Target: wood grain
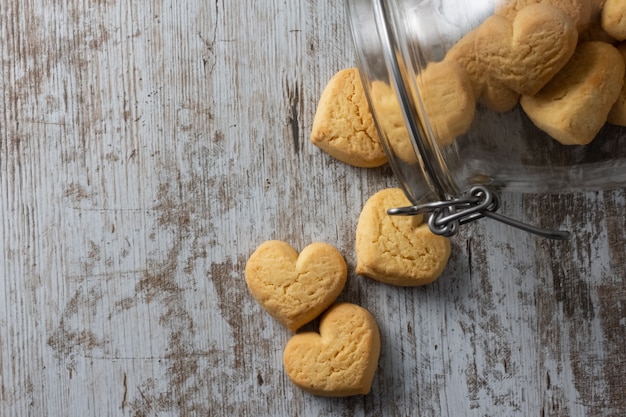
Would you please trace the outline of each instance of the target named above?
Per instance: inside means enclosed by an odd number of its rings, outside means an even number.
[[[332,74],[355,63],[343,5],[329,1],[172,1],[2,0],[0,18],[0,42],[2,89],[0,131],[0,389],[0,416],[184,416],[191,415],[288,416],[303,415],[388,416],[620,416],[626,414],[626,317],[625,192],[621,190],[563,196],[504,195],[502,211],[521,220],[575,230],[574,238],[566,242],[545,241],[488,220],[469,225],[453,240],[453,254],[444,276],[431,286],[410,289],[385,286],[354,274],[354,230],[362,204],[374,191],[396,184],[388,168],[365,170],[345,166],[310,146],[308,136],[319,94]],[[324,241],[340,247],[349,265],[349,283],[340,298],[368,308],[379,322],[382,338],[381,358],[371,395],[331,400],[305,394],[291,384],[282,370],[282,349],[291,335],[262,311],[246,290],[243,272],[247,257],[262,240],[283,239],[300,249],[313,241]]]

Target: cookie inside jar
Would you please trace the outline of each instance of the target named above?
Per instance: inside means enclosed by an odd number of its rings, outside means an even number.
[[[618,17],[626,7],[626,3],[594,0],[445,0],[417,1],[347,0],[360,74],[381,138],[399,182],[413,204],[458,196],[475,185],[484,185],[494,190],[530,193],[561,193],[605,189],[626,185],[626,143],[624,39],[614,36],[619,33]],[[397,104],[391,113],[379,97],[383,89],[394,97]],[[390,130],[388,120],[403,120],[404,129]]]

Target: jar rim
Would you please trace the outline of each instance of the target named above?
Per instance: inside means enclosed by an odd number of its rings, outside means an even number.
[[[458,189],[449,175],[424,109],[421,95],[416,82],[420,72],[426,67],[426,63],[414,62],[404,58],[409,56],[406,40],[401,34],[399,10],[394,0],[345,0],[356,51],[357,65],[365,93],[383,146],[394,174],[408,198],[414,204],[427,201],[448,199],[458,194]],[[402,116],[407,136],[405,140],[410,143],[415,164],[406,165],[398,155],[388,129],[380,120],[390,116],[374,97],[372,85],[380,81],[388,85],[395,94]]]

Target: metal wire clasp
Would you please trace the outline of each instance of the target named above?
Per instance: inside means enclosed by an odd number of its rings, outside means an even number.
[[[406,215],[429,214],[428,225],[432,232],[438,235],[450,237],[457,233],[460,225],[476,220],[483,217],[488,217],[506,224],[546,238],[563,240],[570,237],[570,231],[555,231],[542,229],[510,218],[495,212],[499,207],[499,200],[497,195],[486,187],[478,185],[471,188],[467,196],[460,198],[392,209],[387,210],[388,215]]]

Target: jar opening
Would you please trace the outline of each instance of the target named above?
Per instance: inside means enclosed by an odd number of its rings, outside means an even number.
[[[428,58],[420,55],[420,49],[408,43],[408,38],[402,34],[408,22],[402,20],[399,9],[393,7],[395,3],[378,0],[348,0],[347,5],[355,44],[360,75],[382,142],[395,175],[410,201],[416,204],[420,202],[447,199],[458,194],[459,189],[449,175],[445,160],[441,153],[441,144],[427,114],[421,94],[419,80],[428,63]]]
[[[496,0],[346,0],[361,79],[384,147],[397,180],[414,204],[454,197],[476,185],[486,185],[495,190],[531,193],[565,193],[622,187],[626,185],[626,133],[624,126],[608,123],[606,116],[593,142],[569,144],[556,140],[550,130],[529,116],[523,102],[535,96],[499,84],[492,83],[494,74],[478,45],[491,44],[483,31],[492,18],[505,18],[496,14],[498,5],[515,2]],[[599,118],[595,107],[569,103],[569,108],[577,108],[576,116],[561,118],[564,106],[555,105],[548,116],[565,128],[575,125],[573,135],[587,127],[590,118]],[[576,53],[589,44],[600,44],[617,54],[615,44],[586,40],[581,32],[574,56],[562,66],[575,61]],[[605,87],[604,91],[618,94],[620,87]],[[515,76],[524,79],[525,73],[514,68]],[[604,62],[603,55],[585,62]],[[557,7],[541,3],[532,7]],[[609,98],[602,96],[597,101],[610,102]],[[584,98],[592,93],[579,92]],[[598,79],[590,73],[589,79]]]

